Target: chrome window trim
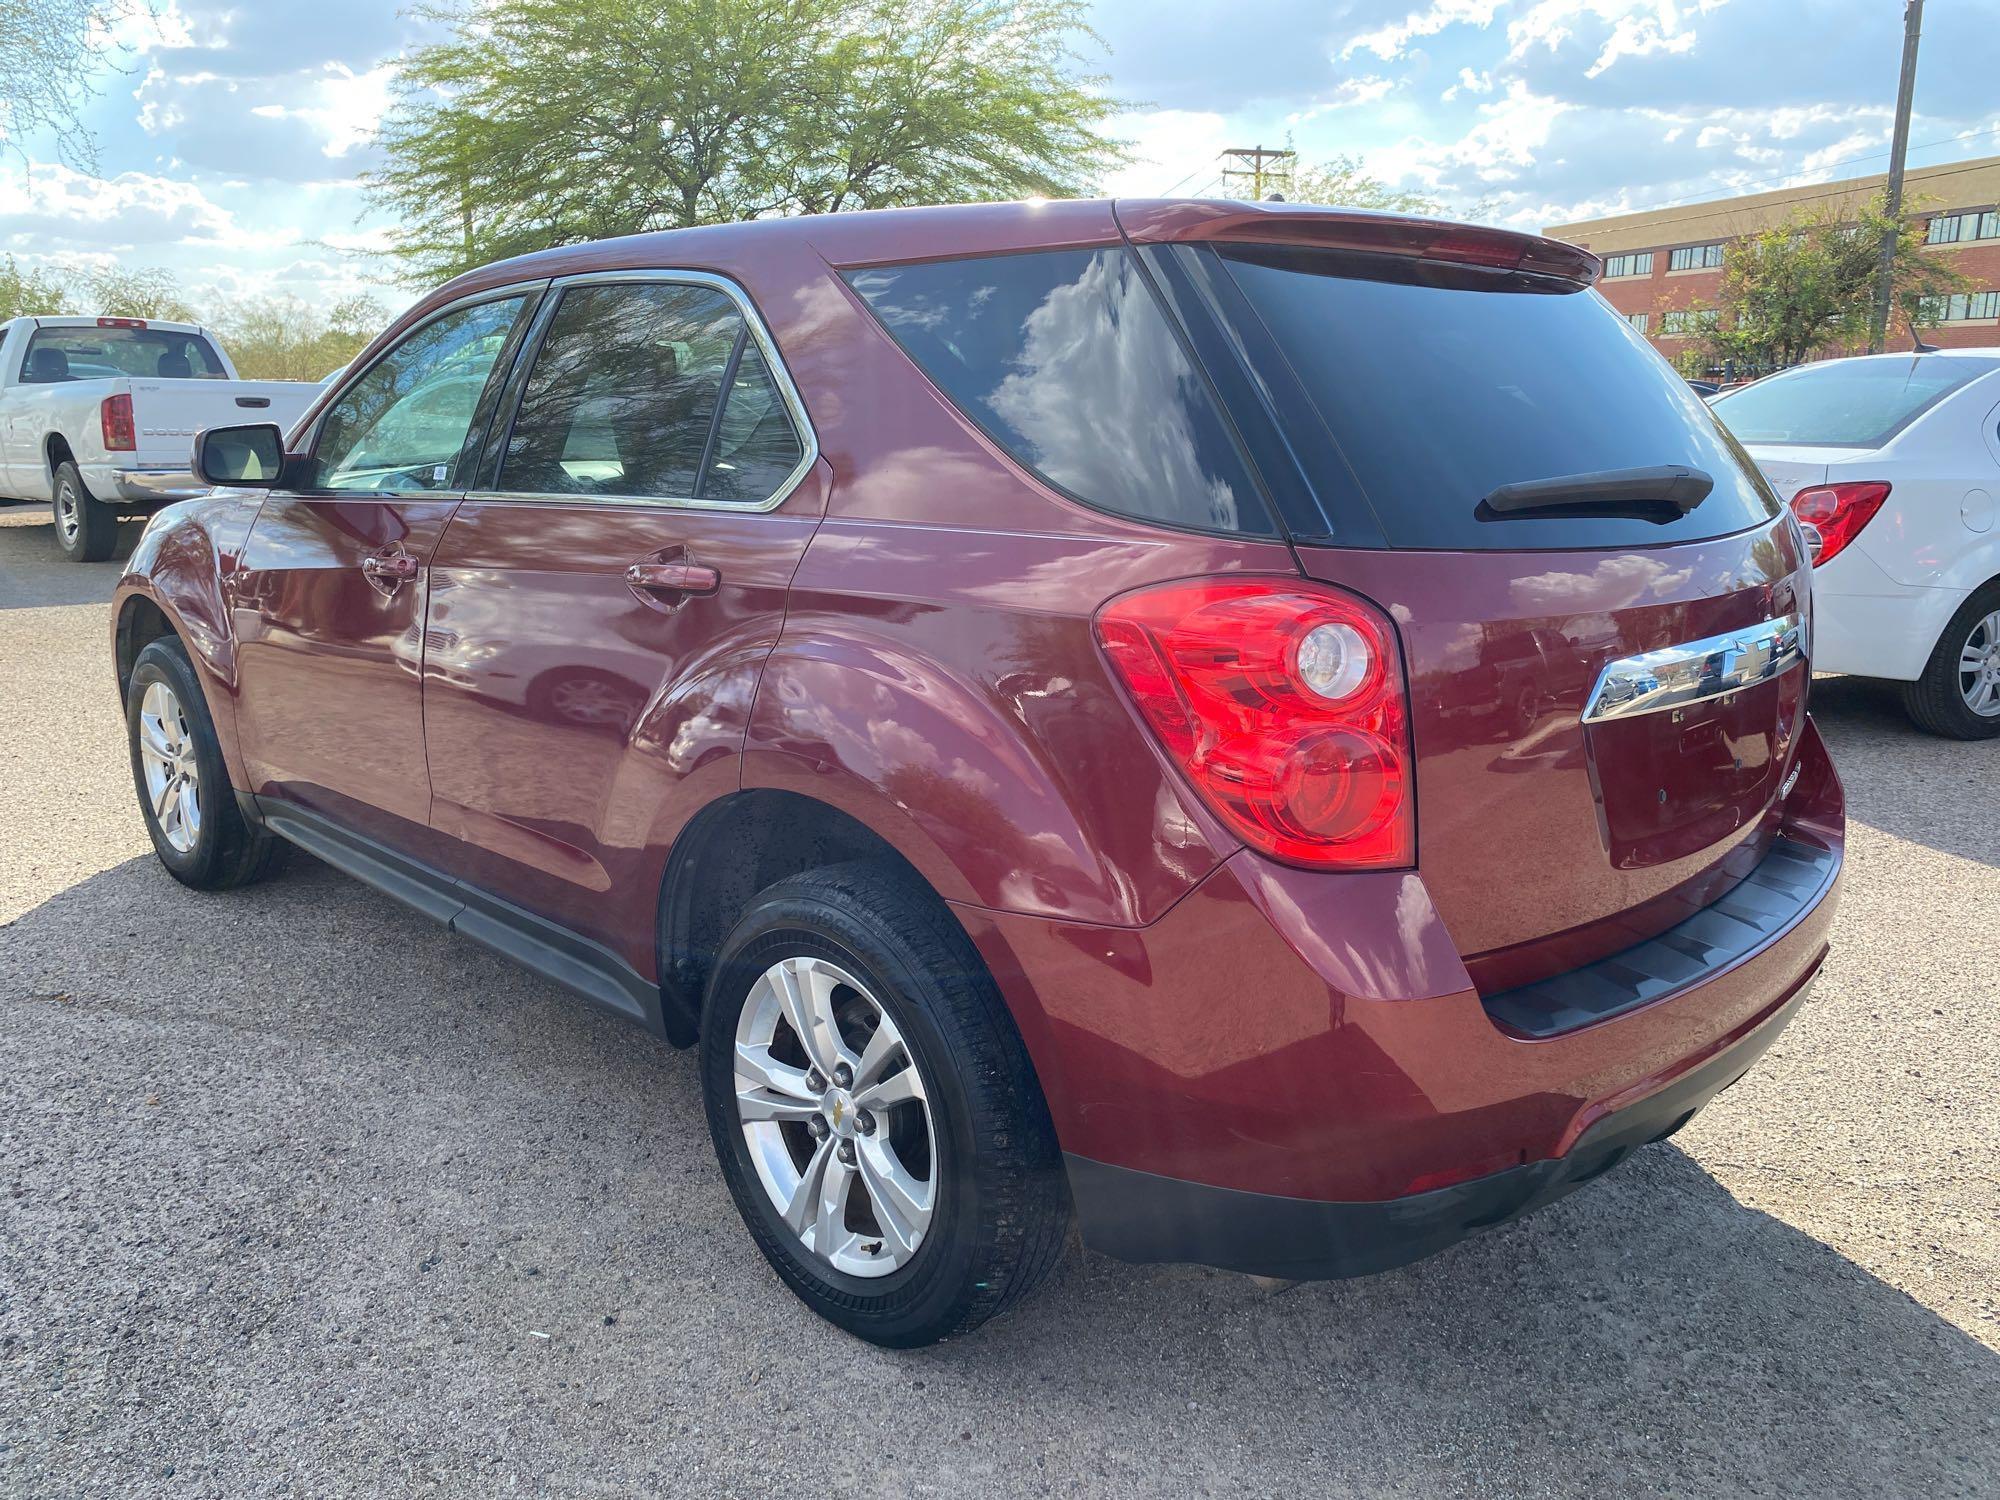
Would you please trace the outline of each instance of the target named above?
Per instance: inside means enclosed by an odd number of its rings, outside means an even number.
[[[1581,722],[1589,724],[1677,709],[1727,696],[1807,664],[1809,652],[1802,616],[1795,612],[1742,629],[1613,661],[1604,667],[1586,703]]]
[[[776,510],[797,490],[820,457],[819,445],[804,403],[752,299],[738,283],[717,273],[675,268],[633,268],[579,273],[555,278],[547,284],[550,295],[536,314],[536,326],[530,329],[524,351],[529,360],[525,373],[530,377],[548,325],[559,307],[562,293],[573,287],[627,282],[701,286],[720,292],[732,300],[764,359],[800,440],[802,457],[769,497],[761,501],[733,501],[667,496],[474,489],[463,492],[464,501],[485,504],[560,505],[760,513]],[[509,416],[509,433],[519,405],[518,397]],[[500,474],[504,478],[505,459],[503,446]]]

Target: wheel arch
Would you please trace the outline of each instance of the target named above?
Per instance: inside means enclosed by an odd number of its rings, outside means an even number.
[[[757,893],[790,876],[834,864],[863,860],[890,865],[948,910],[948,903],[921,871],[890,842],[848,813],[817,799],[779,788],[742,788],[711,801],[694,816],[672,844],[661,885],[658,926],[658,966],[669,1035],[684,1044],[696,1034],[713,962],[726,936]]]

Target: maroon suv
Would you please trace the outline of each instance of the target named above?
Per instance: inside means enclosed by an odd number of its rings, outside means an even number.
[[[464,275],[401,317],[285,440],[274,426],[209,431],[196,460],[217,491],[154,519],[116,596],[114,641],[142,810],[167,869],[199,889],[255,880],[293,843],[680,1045],[696,1045],[721,1170],[762,1252],[811,1308],[869,1340],[908,1346],[966,1330],[1014,1302],[1051,1267],[1074,1212],[1086,1243],[1132,1261],[1195,1261],[1283,1277],[1350,1276],[1400,1264],[1551,1200],[1675,1129],[1749,1067],[1791,1017],[1825,956],[1843,844],[1842,791],[1806,710],[1809,570],[1799,533],[1702,403],[1591,288],[1597,260],[1550,240],[1389,216],[1207,202],[1072,202],[867,213],[696,229],[545,252]]]

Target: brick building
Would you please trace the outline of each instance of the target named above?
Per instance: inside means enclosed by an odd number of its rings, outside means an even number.
[[[1597,252],[1606,262],[1600,286],[1605,296],[1671,359],[1689,350],[1702,314],[1693,307],[1717,300],[1730,242],[1775,226],[1797,209],[1856,207],[1883,189],[1886,177],[1878,175],[1554,226],[1546,233]],[[1938,309],[1944,320],[1924,333],[1925,342],[1942,347],[2000,346],[2000,156],[1908,170],[1905,177],[1905,205],[1927,222],[1925,253],[1946,256],[1973,282],[1971,291]],[[1897,318],[1890,327],[1890,348],[1907,347],[1908,333]]]

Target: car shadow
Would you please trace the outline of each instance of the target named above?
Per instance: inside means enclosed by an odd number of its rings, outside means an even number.
[[[278,880],[224,896],[197,895],[138,857],[61,892],[0,931],[0,1105],[14,1181],[0,1204],[0,1264],[15,1289],[0,1380],[21,1410],[60,1400],[65,1420],[22,1431],[13,1451],[25,1477],[77,1460],[62,1432],[87,1433],[107,1485],[123,1460],[248,1481],[264,1433],[397,1453],[412,1412],[448,1412],[425,1429],[424,1465],[501,1464],[542,1491],[626,1492],[701,1464],[741,1493],[811,1472],[833,1492],[1124,1493],[1969,1494],[2000,1472],[2000,1355],[1815,1237],[1742,1203],[1682,1149],[1658,1145],[1556,1206],[1408,1268],[1353,1282],[1283,1286],[1193,1267],[1133,1268],[1072,1248],[1047,1288],[973,1337],[911,1354],[872,1350],[806,1315],[757,1255],[715,1171],[693,1061],[303,857]],[[182,1424],[172,1414],[188,1369],[199,1369],[211,1417]],[[828,1458],[827,1422],[851,1427],[857,1449]]]
[[[1935,849],[1992,866],[2000,866],[2000,741],[1956,741],[1921,731],[1903,712],[1898,686],[1873,679],[1823,675],[1812,682],[1811,708],[1846,788],[1849,817],[1864,824]]]
[[[0,609],[52,607],[107,602],[145,525],[143,518],[121,521],[114,557],[102,563],[80,564],[70,562],[60,550],[46,503],[0,508]]]

